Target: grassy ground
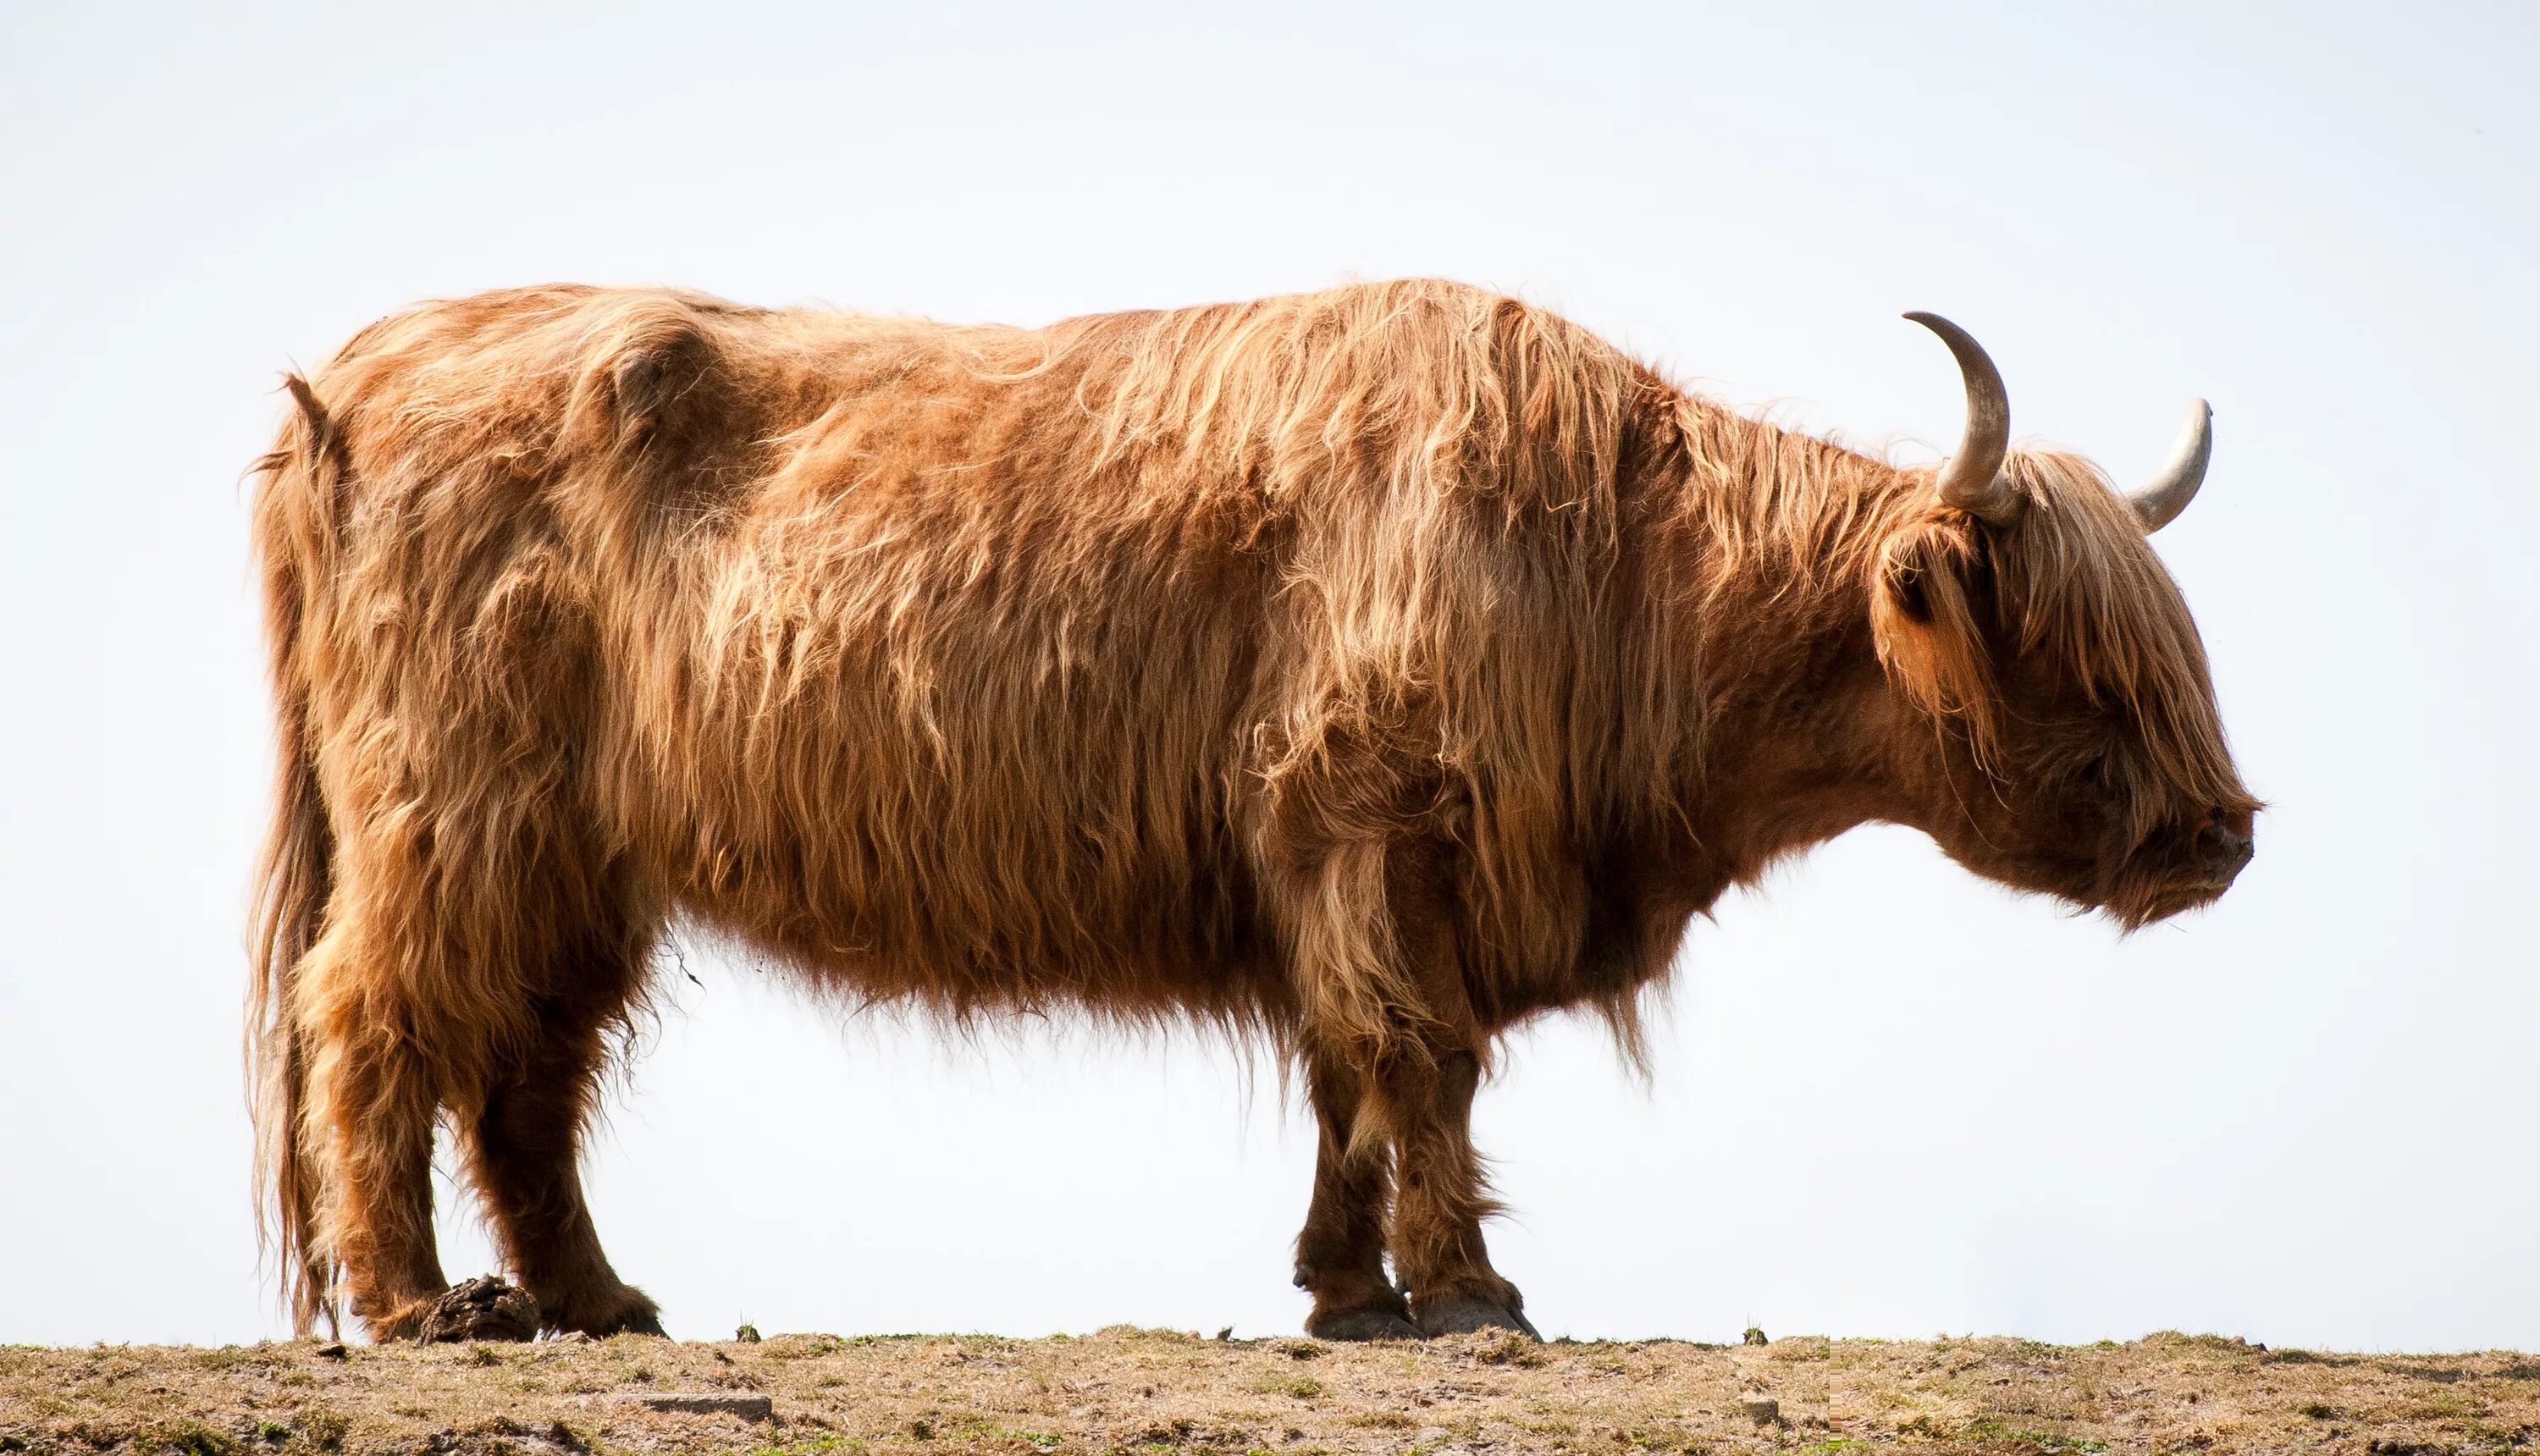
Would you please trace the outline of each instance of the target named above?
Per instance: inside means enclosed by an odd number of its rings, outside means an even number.
[[[0,1452],[175,1452],[186,1456],[317,1456],[325,1452],[508,1453],[734,1451],[909,1456],[952,1451],[1030,1456],[1338,1456],[1343,1453],[1639,1455],[1643,1452],[2190,1452],[2518,1453],[2540,1448],[2540,1359],[2522,1355],[2366,1356],[2275,1351],[2215,1337],[2156,1336],[2134,1344],[2066,1349],[2011,1340],[1883,1343],[1799,1338],[1728,1349],[1670,1342],[1545,1345],[1495,1335],[1374,1347],[1324,1346],[1302,1340],[1209,1341],[1181,1333],[1118,1329],[1080,1339],[773,1337],[761,1343],[680,1344],[655,1339],[343,1350],[309,1341],[243,1348],[0,1349]],[[773,1418],[653,1412],[638,1403],[648,1393],[764,1394]]]

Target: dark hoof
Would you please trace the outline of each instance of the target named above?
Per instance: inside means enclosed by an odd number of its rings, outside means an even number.
[[[1425,1338],[1421,1329],[1397,1311],[1379,1308],[1363,1308],[1309,1319],[1306,1325],[1306,1333],[1315,1339],[1338,1342],[1362,1342],[1391,1340],[1420,1340]]]
[[[627,1312],[613,1323],[613,1327],[600,1333],[600,1339],[619,1334],[668,1338],[657,1312],[650,1305]]]
[[[423,1316],[416,1338],[423,1343],[478,1341],[529,1341],[535,1337],[539,1324],[538,1304],[526,1292],[494,1276],[480,1276],[456,1285],[437,1299]]]
[[[560,1335],[577,1334],[600,1340],[624,1335],[668,1338],[654,1302],[639,1289],[621,1284],[601,1297],[542,1306],[544,1328]]]
[[[1511,1331],[1540,1341],[1539,1333],[1520,1313],[1478,1297],[1466,1295],[1449,1295],[1418,1306],[1415,1313],[1421,1330],[1431,1337],[1466,1334],[1489,1330]]]

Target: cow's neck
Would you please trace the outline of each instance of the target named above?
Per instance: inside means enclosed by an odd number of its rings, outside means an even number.
[[[1720,522],[1695,512],[1684,550],[1714,573],[1687,656],[1701,704],[1698,748],[1685,756],[1683,882],[1704,907],[1733,885],[1751,882],[1775,863],[1870,821],[1912,822],[1913,810],[1897,780],[1897,735],[1928,731],[1890,687],[1875,654],[1869,618],[1870,563],[1900,509],[1921,486],[1882,464],[1818,442],[1799,442],[1801,458],[1825,474],[1799,490],[1713,494],[1709,510],[1776,513],[1778,520]],[[1808,541],[1812,551],[1802,564],[1770,552],[1728,553],[1718,543],[1730,538]],[[1780,469],[1789,473],[1794,451],[1776,451]]]

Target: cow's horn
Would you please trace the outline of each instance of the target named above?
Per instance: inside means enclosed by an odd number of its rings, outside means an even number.
[[[1981,346],[1959,326],[1932,312],[1914,312],[1902,315],[1931,329],[1947,345],[1961,368],[1967,396],[1968,416],[1963,440],[1939,476],[1938,488],[1943,502],[1994,523],[2006,523],[2016,516],[2020,499],[2001,471],[2009,447],[2010,416],[2006,389],[1998,371]]]
[[[2154,479],[2128,497],[2147,533],[2158,530],[2182,513],[2199,491],[2209,465],[2212,451],[2211,406],[2202,397],[2191,402],[2168,463]]]

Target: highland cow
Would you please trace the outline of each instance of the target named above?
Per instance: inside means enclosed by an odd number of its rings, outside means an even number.
[[[2146,540],[2199,486],[2211,439],[2201,402],[2162,478],[2129,498],[2080,457],[2010,450],[2002,381],[1970,337],[1926,314],[1960,362],[1971,405],[1964,442],[1942,468],[1905,469],[1729,412],[1549,312],[1466,287],[1415,280],[1209,308],[1084,317],[1032,330],[739,307],[691,294],[545,286],[424,306],[367,327],[309,381],[262,470],[254,511],[280,730],[278,813],[263,872],[250,1011],[264,1191],[301,1327],[348,1305],[374,1338],[488,1334],[486,1290],[453,1301],[435,1250],[429,1169],[437,1125],[450,1121],[507,1268],[550,1331],[659,1331],[656,1307],[602,1254],[576,1170],[598,1084],[670,926],[697,926],[847,998],[955,1020],[1049,1008],[1136,1026],[1197,1021],[1269,1043],[1294,1064],[1319,1126],[1318,1164],[1295,1270],[1317,1337],[1391,1338],[1530,1325],[1483,1243],[1491,1203],[1467,1115],[1499,1035],[1546,1011],[1593,1010],[1633,1049],[1639,998],[1665,977],[1688,919],[1783,858],[1870,820],[1915,826],[1975,872],[2138,926],[2213,900],[2247,861],[2255,803],[2234,773],[2191,616]]]

